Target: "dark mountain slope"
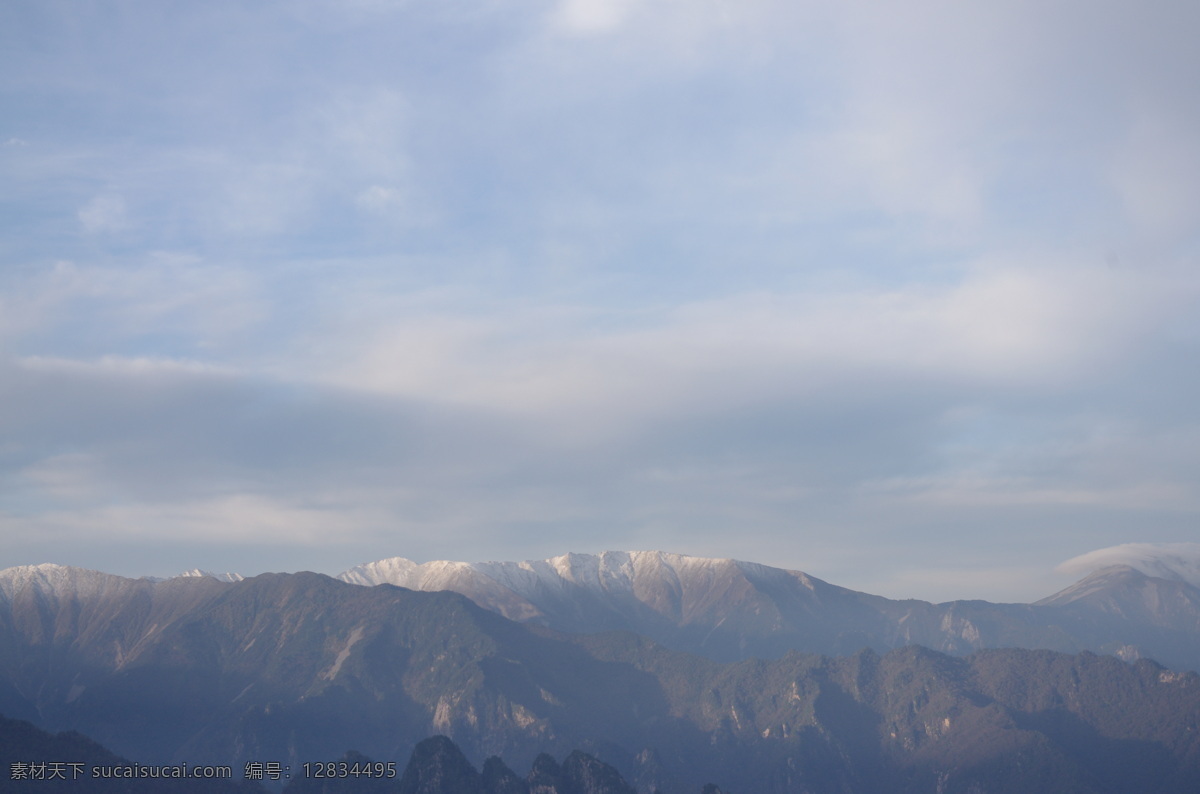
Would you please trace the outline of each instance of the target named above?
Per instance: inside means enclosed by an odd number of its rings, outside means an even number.
[[[583,729],[611,733],[635,720],[638,708],[666,708],[651,678],[630,667],[599,662],[577,646],[531,632],[450,593],[417,593],[393,587],[358,588],[316,574],[266,575],[225,587],[217,596],[199,603],[194,612],[131,642],[127,654],[100,653],[80,641],[45,641],[42,633],[12,638],[11,649],[28,651],[3,672],[30,696],[32,708],[46,725],[77,728],[122,751],[162,760],[187,759],[197,763],[252,756],[290,762],[329,757],[330,749],[353,745],[388,759],[409,751],[420,737],[458,725],[467,732],[466,747],[471,753],[534,755],[553,731]],[[110,632],[135,635],[134,628],[122,624],[126,608],[134,625],[144,626],[139,591],[106,602],[114,617]],[[28,663],[30,658],[51,661],[46,665]]]
[[[947,786],[944,790],[1019,791],[1185,791],[1200,785],[1200,675],[1171,672],[1145,659],[1132,666],[1112,657],[1019,650],[983,651],[964,660],[915,647],[893,651],[881,657],[870,651],[838,659],[792,654],[780,660],[720,665],[694,657],[681,666],[678,656],[640,640],[590,637],[578,639],[603,658],[632,658],[661,682],[679,722],[708,736],[711,745],[694,763],[692,771],[729,789],[917,792]],[[668,738],[687,734],[664,729],[654,749],[668,764],[688,758],[689,748]]]

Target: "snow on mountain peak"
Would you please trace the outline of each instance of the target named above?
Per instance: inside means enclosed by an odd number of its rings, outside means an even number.
[[[339,574],[336,578],[349,583],[366,586],[372,586],[385,583],[408,587],[406,583],[419,565],[411,560],[401,557],[394,557],[361,564]]]
[[[177,575],[178,576],[173,578],[193,578],[208,577],[222,582],[233,583],[242,581],[245,577],[240,574],[228,572],[224,573],[215,573],[196,568]]]
[[[360,585],[392,584],[417,589],[434,589],[430,586],[447,577],[480,574],[518,591],[532,586],[559,589],[566,584],[589,588],[628,590],[635,580],[648,576],[661,576],[668,572],[675,579],[682,573],[692,573],[735,564],[733,560],[695,557],[658,551],[605,551],[598,554],[569,553],[546,559],[520,562],[475,562],[433,561],[419,564],[402,557],[389,558],[356,566],[338,575],[338,579]]]
[[[716,582],[740,580],[747,574],[741,563],[731,560],[694,557],[657,551],[607,551],[597,554],[570,553],[542,560],[518,562],[483,562],[471,563],[440,561],[418,564],[400,557],[359,565],[336,577],[350,583],[369,586],[385,583],[423,591],[451,590],[466,595],[478,603],[515,620],[540,620],[563,610],[614,610],[636,614],[645,609],[676,619],[707,592]],[[778,571],[780,575],[804,581],[801,573]]]
[[[1106,567],[1125,565],[1153,577],[1184,582],[1200,588],[1200,543],[1129,543],[1092,551],[1067,560],[1055,569],[1062,573],[1082,577]]]
[[[0,594],[10,600],[20,591],[31,591],[50,596],[54,596],[63,593],[94,594],[99,592],[119,578],[99,571],[50,563],[18,566],[0,570]]]
[[[147,576],[136,579],[84,568],[48,563],[18,566],[0,570],[0,595],[10,601],[20,592],[30,592],[54,599],[66,596],[96,597],[115,588],[134,586],[138,583],[156,584],[165,580],[158,577]],[[234,583],[245,578],[237,573],[215,573],[194,569],[171,578],[210,578],[221,582]]]

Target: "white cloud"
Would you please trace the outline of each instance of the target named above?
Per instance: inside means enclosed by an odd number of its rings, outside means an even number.
[[[382,516],[366,508],[297,503],[252,493],[237,493],[222,496],[162,503],[101,504],[72,510],[49,510],[32,517],[0,514],[0,533],[14,538],[42,533],[60,543],[91,544],[102,538],[119,543],[150,541],[157,543],[183,542],[233,546],[271,544],[298,544],[317,547],[353,542],[378,529]]]
[[[311,167],[297,158],[277,159],[273,162],[233,162],[228,164],[217,205],[210,207],[223,234],[274,235],[283,233],[310,219],[315,210],[317,181]]]
[[[363,174],[376,179],[397,179],[405,175],[410,166],[407,144],[411,125],[410,118],[415,112],[403,95],[398,90],[347,88],[324,98],[311,122],[312,129],[308,137],[301,139],[303,146],[320,152],[320,159],[331,165],[340,161],[342,171],[352,174]]]
[[[556,11],[555,22],[568,32],[579,34],[596,34],[609,32],[619,27],[627,17],[636,0],[563,0]]]
[[[25,487],[31,488],[39,494],[61,501],[75,502],[104,496],[97,470],[100,464],[93,454],[77,452],[54,455],[24,468],[17,475]]]
[[[355,200],[358,205],[364,209],[374,213],[383,214],[402,207],[404,203],[403,197],[397,189],[378,185],[372,185],[359,193]]]
[[[394,229],[399,228],[404,229],[431,225],[437,218],[430,207],[418,205],[403,187],[374,184],[362,190],[355,196],[354,202],[361,210],[386,222]]]
[[[0,337],[41,339],[40,348],[50,351],[50,359],[59,348],[73,354],[81,344],[103,350],[121,346],[120,340],[154,333],[187,335],[198,347],[218,347],[235,342],[244,348],[246,330],[265,320],[269,307],[259,291],[261,276],[247,269],[215,265],[183,252],[150,251],[140,254],[135,261],[96,266],[63,260],[18,274],[0,296]],[[48,341],[63,337],[72,343],[60,348]],[[88,326],[87,334],[78,333],[81,326]]]
[[[98,376],[137,377],[176,376],[233,377],[237,371],[230,367],[183,359],[144,357],[127,357],[108,355],[94,360],[83,360],[58,357],[30,356],[15,359],[18,366],[31,371],[81,375],[87,377]]]
[[[1153,324],[1172,303],[1186,305],[1186,294],[1162,295],[1166,286],[1093,267],[1013,267],[985,267],[953,285],[803,294],[746,294],[675,306],[671,311],[600,331],[588,330],[596,314],[499,306],[471,317],[407,312],[404,322],[382,321],[366,333],[360,328],[341,341],[340,354],[317,369],[319,376],[346,387],[546,416],[559,411],[651,415],[679,410],[679,406],[738,404],[765,396],[801,398],[898,380],[1054,389],[1120,365],[1139,336],[1153,332]]]
[[[115,232],[127,229],[130,225],[125,199],[121,195],[107,194],[93,198],[78,211],[77,215],[85,231],[89,233]]]
[[[951,475],[910,478],[895,478],[871,484],[864,489],[896,495],[916,502],[942,506],[963,506],[977,508],[1024,506],[1084,506],[1126,510],[1159,509],[1169,506],[1187,510],[1200,510],[1200,503],[1188,483],[1174,482],[1127,482],[1117,487],[1097,481],[1073,485],[1046,481],[1047,477],[1015,476],[989,476],[957,471]],[[1022,452],[1028,456],[1030,450],[1023,447]]]

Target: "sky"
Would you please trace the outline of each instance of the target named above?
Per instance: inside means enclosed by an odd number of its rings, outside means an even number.
[[[336,572],[378,558],[523,561],[572,552],[651,549],[764,562],[889,597],[1033,601],[1068,585],[1082,572],[1068,562],[1120,544],[1178,549],[1200,539],[1200,54],[1200,5],[1186,0],[878,3],[861,0],[208,0],[10,0],[0,6],[0,567],[55,562],[140,577],[187,570]]]

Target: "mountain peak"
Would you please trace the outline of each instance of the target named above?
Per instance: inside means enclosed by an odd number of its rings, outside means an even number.
[[[1061,564],[1057,570],[1071,575],[1082,576],[1113,566],[1127,566],[1148,576],[1166,580],[1184,582],[1194,587],[1200,587],[1200,543],[1129,543],[1095,550],[1073,558]]]
[[[216,573],[196,568],[178,574],[175,578],[198,578],[205,577],[214,579],[221,582],[234,583],[244,580],[245,577],[241,574],[228,572],[222,573]]]
[[[1101,596],[1119,588],[1140,587],[1151,577],[1134,567],[1126,565],[1113,565],[1096,570],[1072,585],[1035,603],[1040,606],[1060,606]]]
[[[395,584],[399,586],[408,586],[402,583],[419,564],[406,558],[398,556],[361,564],[339,574],[337,578],[353,584],[369,586],[385,583]]]
[[[1100,569],[1072,586],[1038,603],[1040,607],[1063,607],[1069,613],[1085,613],[1093,621],[1102,616],[1120,619],[1141,629],[1134,633],[1146,638],[1145,632],[1151,627],[1188,634],[1200,627],[1200,589],[1182,580],[1150,576],[1131,566],[1117,565]],[[1135,651],[1141,655],[1147,655],[1137,641],[1119,652]],[[1171,641],[1177,648],[1181,637],[1177,635]]]

